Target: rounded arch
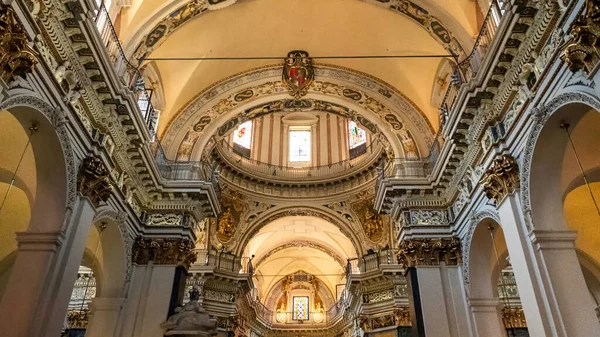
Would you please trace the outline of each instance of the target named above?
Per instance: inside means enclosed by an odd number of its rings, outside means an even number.
[[[103,206],[98,209],[93,222],[96,225],[92,226],[90,236],[88,236],[88,244],[93,236],[99,236],[99,225],[104,225],[107,227],[102,231],[101,248],[101,259],[99,256],[97,261],[101,263],[102,270],[104,270],[102,277],[102,296],[111,297],[123,297],[127,291],[129,284],[132,271],[131,250],[131,240],[127,231],[124,213],[116,212],[108,206]],[[95,235],[92,232],[96,231]]]
[[[75,160],[70,141],[64,122],[64,112],[59,108],[54,108],[47,102],[39,97],[28,95],[19,95],[11,97],[0,103],[0,113],[5,110],[13,116],[27,133],[34,124],[37,130],[31,140],[29,147],[32,149],[34,173],[30,173],[35,177],[35,186],[28,187],[31,194],[36,196],[31,209],[32,216],[30,230],[45,232],[65,232],[67,223],[66,216],[74,204],[76,196],[76,173]],[[28,183],[27,179],[23,180]]]
[[[487,228],[487,225],[491,224],[497,227],[500,227],[500,218],[496,211],[490,207],[479,211],[470,218],[468,231],[464,240],[463,241],[463,278],[466,288],[467,295],[470,295],[471,274],[470,276],[472,250],[473,238],[474,238],[476,229],[481,228],[482,224]]]
[[[280,80],[281,70],[279,65],[267,66],[244,72],[216,83],[197,95],[172,117],[161,137],[161,142],[167,150],[169,157],[176,158],[183,142],[194,149],[193,156],[198,156],[210,139],[222,125],[236,119],[244,120],[257,110],[268,112],[273,109],[282,110],[297,110],[317,108],[335,110],[372,127],[381,132],[392,146],[395,157],[401,157],[404,152],[400,140],[408,131],[413,136],[420,153],[426,155],[434,138],[433,129],[426,116],[404,95],[388,84],[372,76],[343,67],[326,65],[316,65],[315,69],[319,74],[319,80],[310,88],[302,107],[294,106],[286,107],[287,102],[293,102]],[[267,104],[271,102],[278,103],[271,106]]]
[[[351,241],[356,251],[356,256],[360,256],[366,249],[362,243],[367,241],[362,230],[356,230],[352,225],[341,219],[338,215],[321,208],[306,206],[285,206],[274,208],[264,212],[261,216],[251,223],[238,240],[235,241],[238,243],[234,250],[235,255],[242,255],[248,243],[263,227],[280,218],[294,216],[308,216],[320,218],[336,226],[340,231],[344,235]]]
[[[566,133],[561,127],[562,122],[569,123],[573,140],[579,148],[579,156],[596,152],[595,158],[597,158],[597,147],[600,142],[600,100],[586,93],[578,92],[571,92],[557,96],[541,109],[533,111],[534,117],[534,124],[522,155],[521,165],[521,196],[527,222],[528,229],[564,229],[566,221],[562,210],[564,199],[569,190],[575,186],[580,173],[573,155]],[[591,162],[584,166],[586,172],[590,167],[593,175],[600,162]],[[586,136],[586,142],[577,141]]]

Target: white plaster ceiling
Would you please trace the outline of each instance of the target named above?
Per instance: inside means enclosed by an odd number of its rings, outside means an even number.
[[[323,55],[437,55],[449,53],[427,31],[412,19],[381,6],[377,1],[329,0],[241,0],[226,8],[208,12],[191,20],[175,31],[149,56],[154,57],[214,57],[285,56],[290,50],[304,49],[314,56]],[[230,76],[264,65],[273,64],[274,60],[232,61],[170,61],[156,61],[156,68],[160,74],[165,101],[159,128],[160,134],[174,115],[199,92],[213,84]],[[427,116],[434,128],[439,125],[437,108],[431,105],[432,98],[431,94],[436,84],[436,72],[442,59],[436,58],[419,58],[415,59],[357,59],[321,60],[317,61],[346,67],[366,73],[389,83],[408,97]],[[128,51],[132,50],[149,30],[167,14],[182,5],[184,1],[133,0],[131,6],[123,9],[119,22],[122,39]],[[479,10],[475,0],[423,0],[415,2],[437,16],[457,37],[465,49],[469,49],[478,26]]]
[[[326,284],[331,292],[335,294],[335,285],[341,282],[344,273],[345,261],[349,258],[356,257],[356,251],[351,241],[334,225],[320,218],[307,216],[292,216],[278,219],[264,226],[249,242],[244,251],[245,256],[254,256],[257,286],[259,289],[261,298],[265,297],[273,285],[284,276],[301,270],[316,276]]]

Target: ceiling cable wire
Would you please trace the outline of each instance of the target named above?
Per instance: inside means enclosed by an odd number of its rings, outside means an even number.
[[[11,181],[8,187],[4,197],[1,203],[0,204],[0,212],[1,212],[11,190],[14,185],[18,171],[19,170],[27,150],[31,142],[31,139],[34,134],[38,131],[37,125],[34,123],[29,129],[30,133],[26,144],[24,148],[16,168],[11,179]]]
[[[600,208],[596,200],[591,188],[584,170],[577,152],[575,147],[569,130],[570,124],[568,123],[563,123],[559,126],[565,130],[570,144],[574,154],[582,176],[585,184],[586,185],[598,214],[600,217]]]
[[[260,60],[285,60],[287,57],[277,56],[249,56],[245,57],[151,57],[138,59],[139,63],[146,61],[237,61]],[[454,58],[454,56],[450,54],[438,54],[434,55],[340,55],[318,56],[310,56],[310,58],[314,60],[323,59],[405,59],[428,58]]]

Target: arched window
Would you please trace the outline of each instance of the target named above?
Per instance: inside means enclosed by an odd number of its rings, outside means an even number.
[[[243,123],[234,131],[233,136],[233,145],[234,151],[238,154],[246,157],[250,157],[250,152],[252,141],[252,135],[253,121],[248,121]]]
[[[366,131],[362,129],[353,121],[349,121],[348,125],[349,135],[349,152],[350,159],[355,158],[365,153],[366,153],[366,149],[367,137]]]
[[[293,298],[293,320],[308,320],[309,318],[309,297],[305,296],[296,296],[294,297]]]

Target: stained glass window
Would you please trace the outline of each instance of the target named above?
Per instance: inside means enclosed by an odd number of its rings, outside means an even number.
[[[247,149],[251,149],[252,133],[252,128],[253,124],[252,121],[247,121],[239,126],[235,131],[233,137],[233,141],[234,143],[243,147]]]
[[[293,320],[308,320],[309,316],[309,298],[307,297],[301,296],[303,297],[293,297]]]
[[[289,162],[311,162],[311,130],[290,130],[289,137]]]
[[[349,143],[350,149],[352,149],[366,143],[367,139],[365,138],[367,137],[366,133],[363,129],[359,128],[357,124],[353,121],[348,122],[349,132]]]

